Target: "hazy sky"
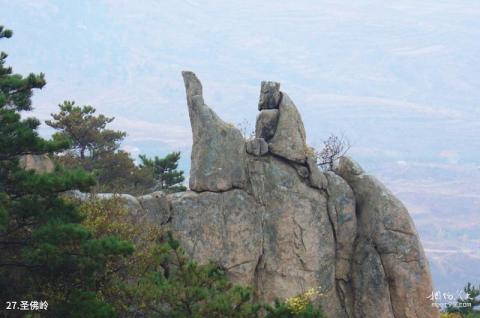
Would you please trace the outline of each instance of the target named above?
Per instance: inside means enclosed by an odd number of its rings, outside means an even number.
[[[32,1],[1,1],[1,22],[14,30],[15,36],[10,41],[2,41],[1,48],[10,54],[9,62],[18,72],[45,71],[48,83],[43,92],[35,94],[36,114],[46,118],[64,99],[73,99],[82,104],[91,104],[100,111],[117,117],[117,126],[128,131],[130,137],[125,146],[153,154],[172,149],[184,150],[190,146],[190,131],[180,70],[194,70],[203,82],[207,103],[225,119],[234,123],[246,120],[254,125],[260,80],[278,80],[299,107],[304,119],[310,143],[319,146],[329,133],[345,133],[354,145],[353,151],[360,161],[382,160],[446,163],[477,163],[480,151],[480,104],[480,2],[476,1],[349,1],[91,1]]]
[[[182,150],[185,154],[181,167],[188,169],[191,137],[181,70],[193,70],[202,81],[206,102],[224,119],[233,123],[247,121],[254,126],[261,79],[279,81],[298,107],[305,123],[309,144],[319,147],[330,133],[343,134],[352,142],[351,155],[369,170],[378,175],[406,202],[425,242],[430,239],[432,247],[439,229],[430,225],[439,221],[438,215],[473,213],[465,248],[480,247],[480,164],[480,1],[383,1],[282,1],[276,0],[190,1],[96,1],[0,0],[0,23],[14,30],[13,39],[0,42],[0,49],[9,53],[8,63],[19,73],[45,72],[48,85],[34,96],[35,115],[45,120],[63,100],[74,100],[80,104],[90,104],[106,115],[115,116],[115,127],[129,132],[124,148],[135,154],[163,155],[172,150]],[[442,204],[433,208],[425,201],[427,197]],[[480,251],[469,253],[480,260]]]

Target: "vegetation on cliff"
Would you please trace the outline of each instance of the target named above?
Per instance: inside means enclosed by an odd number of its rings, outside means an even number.
[[[169,232],[164,230],[160,225],[149,222],[145,215],[130,215],[120,197],[107,200],[92,199],[81,204],[81,211],[85,217],[84,224],[99,238],[113,235],[134,242],[135,250],[129,258],[113,260],[106,265],[110,273],[99,292],[102,298],[113,306],[119,317],[134,317],[138,316],[157,317],[322,317],[321,310],[310,303],[317,296],[310,293],[289,299],[285,303],[279,302],[274,306],[253,302],[254,295],[251,288],[234,285],[229,281],[225,269],[214,263],[201,265],[188,258],[180,244]]]

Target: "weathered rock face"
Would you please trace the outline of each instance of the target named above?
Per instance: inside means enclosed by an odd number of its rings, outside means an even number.
[[[328,182],[326,177],[320,170],[316,163],[316,160],[311,156],[310,155],[307,159],[307,164],[309,172],[309,175],[310,185],[315,188],[320,189],[326,189]]]
[[[428,263],[412,220],[403,204],[381,183],[374,177],[364,173],[360,167],[348,157],[341,158],[336,170],[352,187],[357,203],[358,233],[353,270],[353,278],[355,289],[355,294],[360,298],[356,308],[358,317],[363,309],[371,304],[372,300],[364,296],[371,294],[370,290],[376,290],[379,297],[383,300],[390,299],[391,307],[383,308],[385,317],[433,317],[437,315],[432,308],[432,304],[427,297],[431,294],[432,288],[431,276]],[[365,275],[365,265],[369,263],[380,269],[377,271],[378,279],[372,279]],[[374,274],[367,271],[367,275]]]
[[[20,164],[24,169],[29,170],[33,170],[38,173],[48,173],[53,172],[54,168],[54,164],[52,160],[45,154],[41,155],[25,155],[20,158]]]
[[[192,72],[182,72],[186,89],[187,101],[193,136],[193,142],[191,158],[191,165],[189,185],[191,190],[198,191],[224,191],[236,188],[243,188],[246,182],[245,159],[246,161],[245,142],[240,131],[230,124],[224,122],[204,103],[201,83]]]
[[[238,190],[232,190],[222,193],[206,192],[200,193],[190,192],[175,195],[171,197],[171,209],[170,213],[172,217],[171,226],[177,238],[182,241],[185,249],[191,257],[204,262],[210,260],[222,265],[229,273],[234,280],[241,284],[254,285],[257,263],[262,254],[262,207],[256,202],[255,198],[244,191]]]
[[[279,115],[278,109],[266,109],[260,111],[257,117],[256,124],[255,134],[257,138],[262,138],[268,141],[272,139],[275,134],[276,129]]]
[[[191,191],[166,195],[157,193],[137,198],[125,197],[130,210],[143,209],[152,221],[169,227],[183,244],[188,254],[199,262],[215,261],[226,269],[235,282],[253,286],[258,299],[264,301],[281,300],[318,287],[324,295],[319,298],[327,317],[344,318],[370,318],[387,317],[429,318],[438,317],[438,313],[427,300],[432,288],[428,265],[413,224],[405,208],[383,185],[348,158],[343,158],[335,172],[321,172],[307,152],[304,128],[296,107],[287,95],[278,91],[279,85],[270,86],[265,91],[278,92],[284,97],[280,100],[278,122],[267,121],[275,133],[267,148],[262,148],[265,139],[246,142],[237,131],[220,120],[210,108],[203,103],[201,84],[192,72],[184,72],[189,110],[193,133],[192,167],[190,185]]]
[[[280,90],[280,83],[269,81],[262,81],[261,86],[259,102],[258,107],[259,110],[266,109],[279,109],[279,103],[282,97]]]
[[[262,207],[263,231],[263,252],[257,268],[257,289],[260,298],[271,302],[276,298],[285,298],[302,292],[311,287],[320,287],[330,301],[337,303],[338,299],[334,291],[335,277],[335,248],[333,231],[327,214],[327,201],[325,195],[307,186],[289,164],[271,156],[262,159],[249,159],[248,168],[251,185],[251,191]]]
[[[354,194],[347,182],[333,172],[328,172],[325,174],[327,182],[326,190],[328,199],[327,208],[334,235],[336,255],[335,256],[335,276],[337,292],[341,302],[342,307],[345,308],[348,317],[354,317],[353,312],[353,307],[354,301],[352,283],[352,266],[354,246],[357,235],[357,221],[355,211],[356,204]]]
[[[268,145],[266,141],[262,138],[255,138],[246,142],[246,152],[252,155],[259,156],[265,155],[268,151]]]
[[[269,145],[269,148],[272,153],[292,161],[301,163],[305,162],[307,156],[306,139],[305,131],[301,117],[295,105],[288,95],[282,92],[282,97],[279,108],[279,117],[275,133]]]

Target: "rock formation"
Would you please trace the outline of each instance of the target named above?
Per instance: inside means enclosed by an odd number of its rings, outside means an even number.
[[[279,104],[282,98],[282,94],[280,91],[280,83],[268,81],[262,81],[259,101],[258,108],[259,110],[268,109],[279,109]]]
[[[29,155],[24,155],[20,157],[19,161],[21,167],[27,170],[33,170],[38,173],[49,173],[53,172],[54,168],[54,164],[52,160],[45,154],[39,155],[35,155],[27,154]]]
[[[191,190],[200,192],[203,191],[225,191],[234,188],[243,188],[246,183],[246,159],[245,142],[240,131],[230,124],[223,122],[204,102],[202,92],[202,85],[193,72],[182,72],[187,93],[187,101],[190,119],[193,135],[192,155],[189,185]]]
[[[283,93],[281,99],[279,106],[279,112],[277,125],[273,137],[269,142],[269,148],[271,153],[282,157],[289,160],[301,163],[305,162],[307,156],[306,135],[301,117],[296,107],[287,94]]]
[[[268,109],[264,110],[262,109],[257,117],[255,134],[257,138],[262,138],[266,140],[266,141],[270,141],[273,137],[275,133],[277,125],[279,114],[278,109]]]
[[[358,233],[354,263],[352,268],[354,276],[358,278],[355,290],[355,299],[359,300],[354,307],[358,316],[364,316],[364,310],[372,302],[364,297],[371,290],[383,289],[382,298],[390,299],[391,307],[386,307],[382,313],[381,317],[429,317],[432,308],[424,307],[426,295],[431,294],[431,280],[428,263],[412,220],[407,210],[399,200],[374,177],[367,174],[355,163],[349,158],[341,158],[336,172],[350,184],[357,199],[357,211]],[[373,264],[378,264],[382,270],[377,281],[364,276],[366,263],[364,257],[368,258]]]
[[[334,171],[320,172],[306,142],[305,131],[300,114],[289,96],[280,90],[280,83],[262,82],[255,138],[246,142],[238,129],[222,121],[203,101],[201,83],[192,72],[183,72],[193,136],[193,144],[189,191],[167,195],[155,193],[137,198],[126,198],[130,210],[143,209],[153,221],[169,227],[183,244],[188,254],[199,262],[215,261],[226,269],[235,282],[253,286],[258,299],[269,302],[297,295],[311,288],[320,288],[323,295],[320,300],[328,317],[343,318],[374,318],[383,317],[406,318],[425,318],[438,317],[438,313],[427,298],[432,289],[429,267],[417,234],[406,209],[378,180],[367,174],[349,158],[342,158]]]

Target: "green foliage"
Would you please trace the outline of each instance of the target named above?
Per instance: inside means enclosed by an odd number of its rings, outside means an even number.
[[[143,193],[152,186],[153,180],[149,173],[138,168],[128,153],[119,149],[120,143],[127,134],[124,132],[107,129],[107,125],[113,121],[114,117],[107,117],[102,114],[95,115],[96,109],[90,106],[76,106],[73,101],[67,101],[59,105],[60,111],[52,116],[53,120],[47,120],[46,124],[57,130],[53,137],[58,142],[68,142],[70,146],[69,150],[56,158],[59,163],[67,167],[80,167],[95,174],[97,181],[97,191],[106,192],[127,192],[135,194]]]
[[[78,152],[81,159],[84,159],[86,155],[93,159],[105,152],[114,152],[119,146],[120,141],[126,136],[126,132],[117,131],[106,129],[106,125],[112,122],[114,119],[113,117],[109,118],[101,114],[95,116],[96,109],[90,106],[75,106],[75,102],[71,101],[66,101],[59,105],[60,113],[52,114],[53,120],[47,120],[46,124],[59,131],[54,135],[54,139],[65,140],[70,140],[72,144],[72,149]]]
[[[440,317],[441,318],[463,318],[461,314],[457,313],[453,313],[441,312]]]
[[[16,156],[28,154],[39,154],[47,152],[52,152],[63,148],[69,144],[62,141],[47,141],[39,137],[36,130],[40,123],[37,119],[29,118],[21,120],[21,117],[17,110],[2,108],[0,106],[0,148],[2,151],[0,154],[0,160],[8,160],[13,157]]]
[[[110,273],[116,273],[111,278],[109,282],[118,281],[116,282],[132,280],[141,276],[148,269],[155,264],[156,244],[158,238],[162,236],[162,230],[159,225],[153,222],[143,213],[139,211],[134,215],[128,212],[124,200],[117,196],[107,200],[103,199],[98,199],[94,196],[81,204],[80,209],[83,218],[83,224],[93,233],[95,237],[100,239],[106,237],[115,236],[123,240],[134,242],[134,251],[128,258],[122,259],[116,259],[106,265]],[[116,303],[119,298],[118,290],[114,284],[105,284],[102,290],[103,295],[109,299],[112,303]]]
[[[265,318],[291,318],[295,317],[302,318],[323,318],[325,317],[322,310],[320,306],[316,306],[309,302],[300,310],[290,305],[286,302],[284,303],[276,301],[273,306],[265,305],[266,312]]]
[[[81,210],[85,217],[84,224],[99,238],[114,234],[121,238],[135,241],[135,251],[130,258],[110,263],[108,266],[112,273],[101,289],[103,297],[108,300],[122,317],[142,316],[151,317],[255,317],[261,306],[251,303],[251,290],[233,285],[229,282],[224,271],[214,264],[200,265],[190,260],[181,249],[179,242],[157,225],[151,223],[147,215],[129,215],[120,197],[109,200],[101,200],[93,199],[82,204]]]
[[[2,51],[0,54],[0,150],[1,148],[0,158],[3,167],[6,163],[2,162],[19,155],[41,153],[53,151],[66,145],[63,143],[59,143],[49,142],[39,138],[36,129],[39,125],[39,121],[33,118],[29,118],[22,120],[19,111],[26,110],[31,110],[31,98],[33,89],[41,89],[46,83],[43,74],[30,74],[25,78],[18,74],[14,74],[12,68],[4,66],[8,55]],[[0,39],[12,37],[12,31],[0,26]]]
[[[167,190],[174,192],[185,191],[186,187],[181,184],[184,180],[183,171],[177,170],[178,166],[178,162],[180,158],[180,152],[173,152],[162,158],[156,156],[152,159],[147,158],[146,155],[141,155],[139,156],[142,162],[140,166],[141,168],[145,168],[150,170],[153,176],[154,182],[154,190]]]
[[[3,38],[10,38],[13,34],[13,32],[11,30],[3,28],[5,27],[0,25],[0,39]]]
[[[87,191],[94,183],[93,177],[80,170],[67,170],[57,167],[53,173],[38,174],[33,171],[25,171],[19,165],[19,155],[59,151],[63,150],[66,145],[65,141],[48,141],[39,137],[37,131],[39,121],[35,119],[21,119],[20,111],[30,110],[32,91],[45,85],[43,74],[37,75],[31,74],[25,78],[20,75],[12,73],[12,69],[4,66],[6,54],[2,53],[0,60],[0,176],[0,300],[47,300],[49,304],[48,316],[65,317],[62,313],[72,313],[78,310],[78,315],[84,317],[108,317],[109,307],[98,298],[96,292],[105,274],[106,264],[116,258],[122,258],[132,252],[133,248],[129,242],[120,240],[112,236],[99,239],[94,238],[89,230],[81,224],[82,218],[76,206],[62,199],[60,194],[66,191],[76,189]],[[0,26],[0,38],[9,38],[13,33]]]
[[[288,299],[283,303],[275,300],[274,306],[265,305],[266,313],[265,318],[291,318],[295,317],[302,318],[323,318],[325,317],[321,308],[319,305],[314,305],[312,296],[308,290],[307,292]]]
[[[457,312],[443,312],[440,314],[440,318],[480,318],[480,312],[478,311],[472,311],[472,312],[465,314],[464,314]]]
[[[31,110],[31,103],[32,89],[41,88],[46,84],[43,74],[29,74],[26,78],[18,74],[13,74],[11,67],[5,67],[5,62],[8,55],[2,51],[0,54],[0,109],[14,109],[19,111],[24,110]],[[0,26],[0,39],[12,37],[13,31],[6,29],[2,26]]]
[[[457,303],[462,304],[471,304],[468,306],[462,307],[458,307],[450,305],[447,305],[446,313],[460,313],[464,317],[473,317],[480,316],[480,312],[479,308],[477,308],[480,304],[480,287],[475,287],[472,283],[468,282],[464,289],[465,294],[467,295],[467,299],[460,299],[462,298],[457,299]]]
[[[199,265],[186,257],[179,244],[171,235],[167,235],[163,244],[159,245],[158,258],[162,265],[162,269],[158,271],[150,271],[132,288],[126,287],[125,291],[133,300],[137,298],[147,316],[152,317],[256,317],[261,307],[251,303],[252,293],[250,289],[232,285],[227,278],[225,271],[214,264]]]
[[[95,293],[86,291],[74,291],[72,295],[66,304],[60,306],[57,311],[56,315],[59,317],[82,318],[86,317],[105,318],[113,318],[117,316],[114,310],[110,305],[100,301]]]
[[[96,109],[90,106],[76,106],[73,101],[67,101],[59,105],[60,111],[52,116],[53,120],[47,120],[46,124],[59,131],[52,137],[58,144],[70,143],[70,149],[57,158],[57,162],[68,167],[81,167],[90,172],[94,173],[97,178],[98,186],[96,190],[103,192],[127,192],[133,194],[141,194],[148,191],[165,190],[172,192],[185,191],[186,187],[181,184],[184,180],[183,171],[177,170],[180,153],[175,151],[163,158],[156,157],[152,159],[140,155],[142,162],[140,166],[136,166],[133,160],[128,153],[119,149],[120,143],[127,134],[124,132],[107,129],[107,125],[113,121],[114,117],[107,117],[102,114],[96,115]]]

